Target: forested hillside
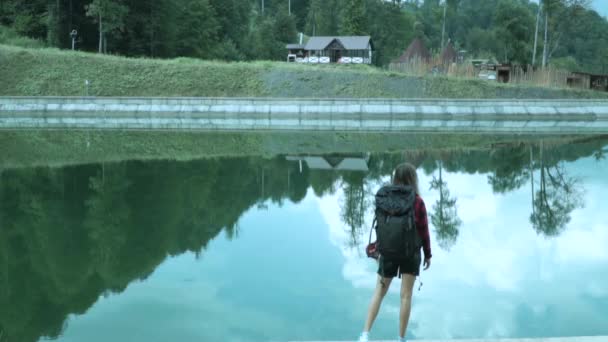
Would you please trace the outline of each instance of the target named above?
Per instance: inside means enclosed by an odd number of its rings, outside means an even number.
[[[590,8],[587,0],[541,0],[541,11],[537,3],[527,0],[446,0],[402,0],[127,0],[2,0],[0,4],[0,25],[7,26],[14,34],[36,39],[48,46],[71,48],[70,32],[75,28],[78,32],[76,48],[80,50],[97,51],[128,56],[144,56],[157,58],[190,57],[226,60],[283,60],[285,56],[284,44],[298,41],[298,31],[308,35],[372,35],[377,51],[375,61],[376,65],[386,65],[403,51],[414,37],[421,37],[432,51],[438,52],[450,39],[459,50],[466,50],[469,58],[494,58],[498,61],[525,64],[552,64],[561,68],[608,73],[608,21]],[[0,33],[0,44],[9,35]]]

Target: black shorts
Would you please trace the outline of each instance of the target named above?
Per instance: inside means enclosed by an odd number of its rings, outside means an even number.
[[[379,265],[378,274],[385,278],[393,278],[397,276],[399,277],[403,274],[409,274],[415,276],[419,276],[420,271],[421,257],[419,256],[398,260],[389,260],[381,256],[380,255],[379,261]]]

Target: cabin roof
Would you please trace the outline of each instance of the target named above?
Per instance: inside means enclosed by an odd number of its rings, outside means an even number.
[[[320,36],[318,37],[311,37],[305,46],[305,50],[323,50],[327,48],[335,39],[347,50],[366,50],[372,45],[370,36]]]

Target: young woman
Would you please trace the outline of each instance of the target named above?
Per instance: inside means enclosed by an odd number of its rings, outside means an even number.
[[[376,318],[382,301],[386,294],[394,277],[397,276],[402,279],[401,286],[401,297],[399,331],[399,342],[405,341],[405,334],[409,320],[411,307],[411,301],[414,283],[420,271],[420,265],[421,263],[420,252],[416,257],[397,261],[389,260],[380,256],[379,261],[378,278],[376,288],[370,303],[366,322],[362,333],[359,339],[360,342],[367,342],[369,339],[369,333]],[[413,165],[405,163],[398,166],[393,173],[392,183],[395,185],[404,185],[411,186],[416,193],[414,205],[414,219],[417,230],[422,242],[422,247],[424,254],[424,270],[427,270],[431,264],[431,249],[427,215],[424,202],[419,195],[418,180],[416,169]]]

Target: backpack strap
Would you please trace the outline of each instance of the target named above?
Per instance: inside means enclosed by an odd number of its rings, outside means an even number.
[[[376,226],[377,220],[376,216],[375,215],[370,229],[369,240],[368,244],[369,243],[371,243],[372,235],[372,233]]]

